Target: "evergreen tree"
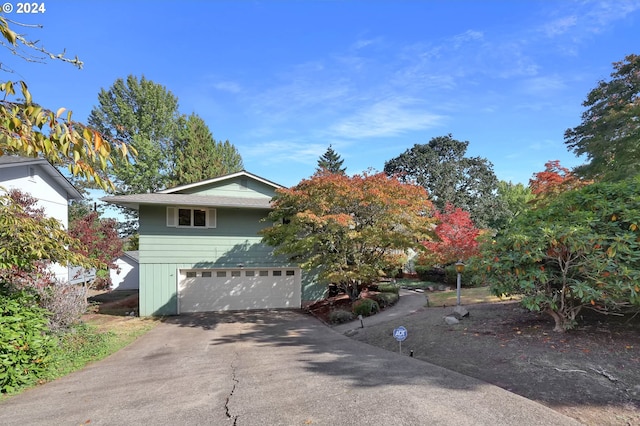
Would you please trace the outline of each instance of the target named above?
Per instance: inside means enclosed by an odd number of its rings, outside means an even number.
[[[344,175],[347,169],[342,167],[344,160],[332,149],[332,145],[330,145],[325,153],[319,158],[318,162],[318,166],[316,172],[326,171],[330,173],[336,173]]]
[[[173,186],[187,184],[239,171],[243,169],[242,157],[234,146],[229,141],[221,142],[215,141],[208,127],[202,118],[195,114],[191,114],[186,120],[182,118],[179,138],[175,145],[175,164],[172,181]]]

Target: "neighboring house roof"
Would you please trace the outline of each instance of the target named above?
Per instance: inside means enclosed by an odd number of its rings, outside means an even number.
[[[137,251],[124,251],[123,256],[121,257],[126,257],[132,260],[136,263],[139,263],[139,251],[135,250]]]
[[[205,186],[240,177],[247,177],[277,189],[284,187],[243,170],[238,172],[202,181],[176,187],[153,193],[123,195],[111,196],[101,198],[102,201],[138,210],[141,205],[169,205],[186,206],[209,207],[223,207],[257,209],[271,209],[270,199],[265,197],[259,198],[242,197],[185,193],[178,192]]]
[[[194,188],[199,186],[203,186],[241,176],[245,176],[273,187],[277,189],[279,188],[283,188],[283,186],[258,176],[248,172],[245,170],[243,170],[238,172],[221,176],[214,178],[189,184],[179,186],[156,192],[162,194],[168,194],[182,191],[188,189]]]
[[[68,200],[78,200],[83,199],[82,195],[57,168],[50,164],[47,160],[40,158],[31,158],[16,156],[5,155],[0,157],[0,168],[7,168],[24,165],[26,166],[33,165],[39,166],[66,192]]]

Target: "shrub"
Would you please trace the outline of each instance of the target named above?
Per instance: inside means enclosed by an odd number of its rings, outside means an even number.
[[[370,316],[370,315],[379,312],[380,308],[379,304],[375,300],[364,298],[366,299],[360,299],[356,301],[353,305],[353,312],[355,315]]]
[[[472,269],[469,264],[467,265],[461,275],[461,287],[475,287],[480,286],[480,282],[474,279],[473,267]],[[457,285],[457,271],[454,265],[449,265],[445,267],[445,283],[451,285]]]
[[[82,286],[59,284],[55,283],[45,287],[36,289],[40,306],[50,312],[49,321],[49,326],[52,331],[69,328],[80,321],[81,316],[86,312],[87,306],[86,298],[87,294],[87,288]]]
[[[394,284],[380,284],[377,286],[377,290],[382,293],[393,293],[398,294],[399,292],[399,286],[398,286]]]
[[[376,295],[375,298],[380,308],[385,308],[394,304],[399,300],[399,296],[397,292],[395,293],[387,292],[383,292]]]
[[[14,391],[17,387],[36,381],[46,370],[46,366],[55,347],[55,341],[48,333],[48,323],[47,312],[38,306],[35,297],[26,291],[18,291],[9,294],[5,292],[0,294],[0,392],[4,393]]]
[[[329,317],[329,322],[332,324],[339,324],[347,322],[355,319],[355,314],[349,311],[339,309],[330,312]]]

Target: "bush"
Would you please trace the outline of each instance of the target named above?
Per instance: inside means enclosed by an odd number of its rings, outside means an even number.
[[[339,324],[347,322],[355,319],[354,313],[344,310],[339,309],[330,312],[329,317],[329,322],[332,324]]]
[[[445,282],[445,272],[442,268],[438,268],[433,266],[420,265],[416,265],[416,273],[419,279],[423,281],[436,282]]]
[[[461,275],[461,287],[475,287],[480,286],[480,283],[474,279],[474,274],[472,268],[467,265]],[[444,268],[445,274],[445,283],[451,285],[457,285],[457,271],[454,265],[449,265]]]
[[[48,333],[48,313],[37,305],[36,297],[26,291],[19,291],[9,294],[4,292],[0,294],[0,393],[10,392],[23,385],[34,382],[45,372],[51,353],[55,347],[55,341]]]
[[[86,298],[87,294],[87,287],[54,283],[45,287],[36,289],[40,306],[50,312],[49,321],[49,326],[52,331],[55,331],[68,328],[80,321],[81,316],[86,312],[87,306]]]
[[[375,313],[379,312],[380,308],[379,304],[374,300],[364,298],[366,299],[360,299],[356,301],[353,305],[353,313],[356,315],[369,316]]]
[[[394,284],[380,284],[377,286],[377,290],[382,293],[393,293],[398,294],[399,292],[399,286],[398,286]]]
[[[376,295],[375,298],[380,308],[385,308],[394,304],[399,300],[399,293],[383,292]]]

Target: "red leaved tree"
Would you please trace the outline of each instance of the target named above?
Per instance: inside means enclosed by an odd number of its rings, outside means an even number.
[[[530,179],[529,184],[531,191],[536,197],[534,201],[536,204],[550,197],[556,196],[563,192],[579,188],[588,185],[590,181],[582,180],[565,167],[561,166],[559,160],[553,160],[545,163],[545,170],[534,174],[532,179]]]
[[[473,256],[477,255],[479,251],[477,238],[481,232],[475,225],[471,219],[469,213],[448,203],[443,212],[436,211],[435,216],[438,222],[435,229],[436,239],[432,241],[425,241],[423,244],[428,252],[425,256],[425,260],[429,263],[443,265],[449,264],[461,260],[466,260]]]
[[[91,211],[83,216],[71,222],[69,228],[69,234],[81,241],[85,245],[80,253],[91,259],[96,260],[110,269],[115,269],[116,267],[114,260],[123,253],[123,240],[119,237],[117,229],[117,222],[113,219],[108,219],[100,218],[98,212]],[[108,287],[110,284],[109,274],[104,271],[98,271],[97,287]]]

